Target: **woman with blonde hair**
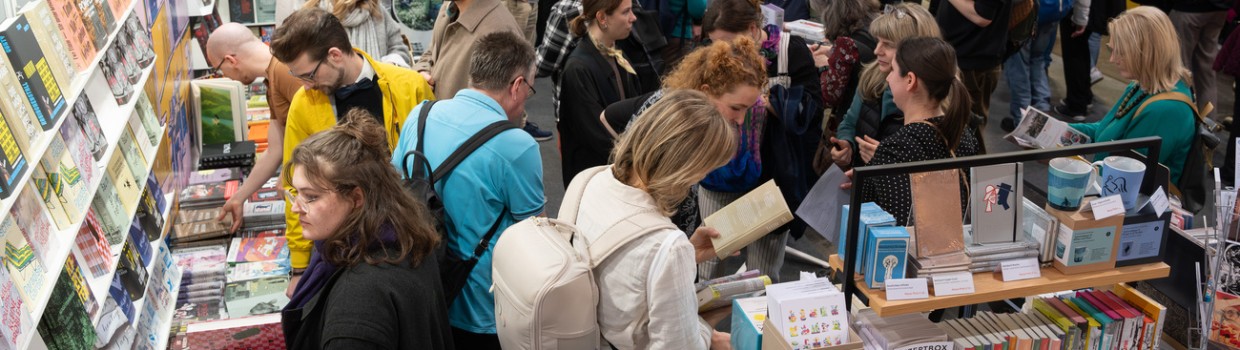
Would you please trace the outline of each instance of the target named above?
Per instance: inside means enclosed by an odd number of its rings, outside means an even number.
[[[377,0],[308,0],[302,8],[311,8],[318,7],[330,12],[338,18],[345,28],[353,47],[361,50],[379,61],[409,68],[412,62],[412,55],[400,31],[401,25],[393,19]]]
[[[889,4],[870,26],[870,33],[879,40],[874,50],[876,62],[863,68],[851,105],[841,121],[836,136],[830,140],[835,146],[831,152],[832,159],[842,170],[868,163],[881,140],[893,134],[903,126],[902,113],[892,100],[892,96],[885,79],[891,71],[891,63],[901,42],[908,38],[920,36],[942,38],[936,19],[922,6],[912,3]]]
[[[1170,168],[1172,185],[1178,183],[1191,145],[1196,132],[1194,109],[1190,104],[1174,100],[1148,101],[1156,96],[1181,98],[1193,102],[1190,73],[1183,65],[1175,29],[1166,14],[1154,7],[1142,6],[1123,12],[1108,24],[1111,54],[1109,60],[1116,65],[1122,77],[1131,81],[1118,101],[1100,121],[1093,123],[1075,123],[1069,125],[1088,136],[1095,142],[1101,142],[1159,135],[1162,139],[1158,162]],[[1095,155],[1098,159],[1105,158],[1106,154]]]
[[[597,264],[594,273],[599,289],[598,319],[603,338],[615,349],[730,349],[730,334],[715,331],[697,313],[694,265],[715,255],[710,237],[718,237],[718,231],[701,227],[690,237],[672,226],[670,216],[684,199],[692,186],[702,180],[706,174],[728,162],[737,144],[735,125],[722,117],[706,94],[691,90],[672,90],[651,107],[626,130],[612,152],[612,166],[584,170],[569,188],[585,185],[574,223],[587,242],[595,242],[606,232],[610,235],[641,232],[623,232],[608,228],[643,213],[653,213],[667,222],[667,227],[634,239]]]

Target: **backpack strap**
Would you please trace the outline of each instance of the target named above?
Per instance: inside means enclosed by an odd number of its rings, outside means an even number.
[[[1174,91],[1164,91],[1148,98],[1139,106],[1134,116],[1140,115],[1147,106],[1153,102],[1167,100],[1183,102],[1191,108],[1198,122],[1204,122],[1203,113],[1200,113],[1195,103],[1186,95],[1180,92]],[[1212,110],[1212,106],[1207,108]]]
[[[428,176],[431,172],[429,163],[423,155],[426,122],[431,108],[437,101],[429,100],[423,103],[418,115],[418,125],[416,146],[414,150],[406,152],[402,161],[402,171],[407,171],[406,178],[413,178],[413,174],[416,174],[417,168],[424,168]],[[409,157],[414,155],[414,168],[408,166]]]
[[[512,123],[507,120],[500,120],[488,125],[465,141],[436,168],[432,175],[432,181],[436,181],[445,177],[467,157],[494,137],[505,131],[516,128]],[[419,137],[419,144],[423,139]]]
[[[571,223],[576,223],[576,219],[578,214],[581,200],[584,194],[585,187],[592,178],[609,167],[606,165],[589,168],[578,173],[570,183],[565,192],[562,200],[558,215],[558,219]]]
[[[638,212],[615,223],[606,229],[602,235],[598,237],[596,241],[589,242],[587,249],[589,253],[591,268],[596,267],[609,256],[620,248],[637,239],[653,233],[668,229],[678,229],[669,219],[655,210],[651,209]]]

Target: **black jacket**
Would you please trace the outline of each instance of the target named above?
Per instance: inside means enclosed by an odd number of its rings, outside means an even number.
[[[626,98],[636,97],[639,93],[637,77],[618,67],[613,70],[611,60],[603,56],[588,36],[582,38],[567,59],[563,70],[557,78],[561,86],[559,99],[560,103],[558,129],[560,136],[563,181],[566,186],[578,172],[592,167],[606,164],[614,142],[598,118],[608,105]],[[618,70],[620,81],[615,78]]]

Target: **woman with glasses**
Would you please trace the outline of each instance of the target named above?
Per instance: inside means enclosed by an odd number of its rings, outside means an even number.
[[[616,46],[617,41],[627,38],[636,19],[631,0],[583,0],[581,14],[570,22],[570,28],[574,36],[581,37],[580,41],[567,58],[564,68],[556,78],[560,86],[558,99],[560,103],[557,114],[562,162],[562,181],[567,185],[577,173],[588,168],[608,163],[608,156],[612,146],[612,138],[598,118],[606,106],[618,101],[639,95],[636,73],[622,52]]]
[[[851,104],[840,123],[836,136],[829,140],[834,146],[830,153],[834,163],[842,169],[850,169],[854,166],[866,165],[871,159],[880,142],[903,127],[901,110],[893,103],[891,92],[884,78],[891,72],[891,63],[900,44],[904,39],[918,36],[941,37],[939,27],[933,16],[920,5],[908,3],[885,6],[883,13],[870,24],[870,31],[878,40],[874,50],[876,64],[867,65],[862,72]]]
[[[405,42],[400,30],[401,25],[393,19],[377,0],[308,0],[302,8],[319,8],[333,13],[345,27],[350,41],[354,47],[371,55],[379,61],[409,68],[412,62],[412,57],[409,46]]]
[[[318,265],[313,263],[295,290],[293,299],[302,306],[286,309],[282,317],[286,340],[291,349],[453,349],[446,303],[437,262],[432,252],[440,242],[427,208],[402,188],[400,176],[390,162],[385,130],[365,110],[353,108],[337,126],[309,137],[293,151],[282,175],[295,191],[286,193],[292,204],[290,210],[299,215],[304,237],[314,242],[313,260],[322,260]]]

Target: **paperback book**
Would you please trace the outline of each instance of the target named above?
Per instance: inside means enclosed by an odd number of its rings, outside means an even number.
[[[34,248],[30,246],[12,217],[6,217],[0,223],[0,230],[5,236],[5,245],[4,264],[8,269],[12,279],[26,305],[33,305],[44,292],[45,282],[48,274],[43,263],[36,254]]]
[[[54,77],[60,86],[70,86],[77,72],[69,46],[59,29],[54,16],[46,1],[37,1],[24,15],[30,25],[31,31],[46,55],[46,59]]]
[[[6,55],[0,55],[0,96],[0,111],[13,135],[18,147],[26,157],[35,157],[33,146],[38,144],[44,132],[33,111],[22,84],[17,78],[20,68],[13,66]]]
[[[86,349],[92,348],[97,337],[89,313],[83,308],[84,302],[80,297],[70,275],[70,269],[66,268],[62,272],[53,289],[51,297],[38,325],[38,330],[49,349],[61,349],[65,350]],[[73,263],[71,258],[68,263]]]
[[[36,120],[43,131],[50,130],[67,111],[67,103],[57,80],[53,74],[51,64],[45,56],[27,19],[23,17],[17,17],[0,34],[0,44],[10,61],[34,114]]]
[[[1086,135],[1072,128],[1068,124],[1034,108],[1030,107],[1023,110],[1021,120],[1014,130],[1004,137],[1009,140],[1024,148],[1054,148],[1088,143],[1092,140]]]
[[[90,273],[92,278],[97,278],[102,276],[112,270],[112,263],[111,259],[112,255],[111,246],[108,241],[93,212],[88,212],[81,225],[75,240],[77,254],[82,258],[82,262]]]
[[[114,186],[111,177],[105,174],[105,178],[101,182],[92,203],[92,208],[107,237],[108,243],[114,246],[123,243],[128,223],[126,212],[118,197]]]
[[[87,71],[96,54],[97,49],[87,23],[73,0],[48,0],[47,3],[55,17],[58,26],[68,45],[76,70]]]
[[[25,303],[20,295],[18,288],[7,269],[0,267],[0,348],[14,349],[18,347],[17,341],[31,330],[32,322],[29,316],[28,308],[30,304]]]
[[[16,187],[17,183],[23,176],[29,167],[26,159],[19,146],[10,126],[8,121],[0,117],[0,198],[6,198],[11,196]]]
[[[88,148],[90,152],[96,161],[100,161],[108,146],[108,142],[96,115],[92,105],[87,95],[83,95],[78,98],[73,107],[72,120],[67,121],[61,131],[62,136],[67,133],[77,130],[82,133],[81,137],[75,136],[71,138],[75,140],[81,139],[84,140],[83,145]],[[65,142],[78,142],[72,141],[66,136]]]
[[[722,236],[712,239],[717,255],[721,259],[746,246],[792,220],[793,216],[778,187],[772,180],[751,191],[703,220],[705,226],[717,229]]]
[[[31,186],[26,186],[11,206],[9,214],[15,221],[16,226],[42,262],[51,262],[51,253],[55,243],[51,235],[53,228],[51,221],[36,193],[32,192]]]

